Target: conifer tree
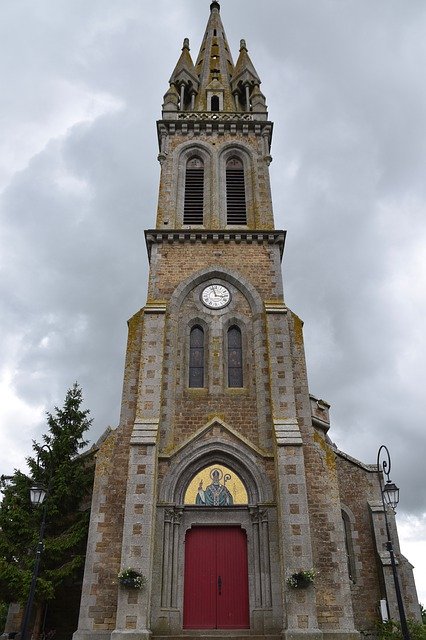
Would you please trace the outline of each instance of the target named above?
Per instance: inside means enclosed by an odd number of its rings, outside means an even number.
[[[11,478],[2,482],[3,498],[0,511],[0,601],[25,603],[30,585],[43,508],[31,506],[29,488],[35,482],[50,488],[46,500],[46,526],[44,538],[44,545],[36,591],[36,602],[41,603],[53,599],[58,588],[66,579],[74,577],[84,562],[85,543],[87,535],[90,503],[88,499],[93,478],[92,468],[87,457],[78,455],[87,443],[83,436],[91,425],[90,412],[81,408],[83,399],[81,389],[76,382],[67,392],[62,410],[55,406],[54,414],[47,412],[48,432],[42,436],[42,444],[33,441],[34,456],[26,458],[30,472],[29,477],[17,470]]]

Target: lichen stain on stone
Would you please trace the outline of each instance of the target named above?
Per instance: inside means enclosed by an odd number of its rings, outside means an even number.
[[[336,463],[334,450],[326,442],[317,432],[314,432],[314,439],[317,444],[322,448],[325,454],[325,463],[330,471],[335,471],[336,467]]]
[[[131,317],[128,321],[128,349],[129,351],[133,349],[135,341],[137,337],[137,332],[144,314],[144,310],[141,309]]]
[[[293,311],[292,313],[293,325],[294,329],[295,343],[299,346],[303,346],[303,322]]]
[[[102,444],[97,454],[96,472],[96,476],[100,477],[109,475],[112,471],[112,460],[117,438],[117,430],[111,431],[111,433]]]

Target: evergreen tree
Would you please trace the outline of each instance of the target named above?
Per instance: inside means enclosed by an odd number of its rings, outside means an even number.
[[[48,432],[42,437],[44,443],[33,442],[34,457],[28,457],[27,462],[30,472],[30,477],[17,470],[11,478],[2,481],[3,498],[0,511],[0,601],[25,603],[28,595],[42,515],[43,507],[33,507],[30,502],[29,488],[35,483],[44,485],[48,490],[45,504],[46,512],[46,526],[44,538],[44,545],[36,591],[36,602],[42,603],[55,597],[56,590],[65,580],[74,578],[84,561],[85,545],[88,529],[90,488],[93,478],[93,466],[87,456],[77,455],[87,443],[83,436],[90,426],[89,410],[82,410],[82,391],[76,382],[68,391],[62,409],[55,407],[55,413],[47,413]]]

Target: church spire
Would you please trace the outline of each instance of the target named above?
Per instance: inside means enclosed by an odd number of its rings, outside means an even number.
[[[196,112],[206,114],[210,112],[241,113],[253,112],[264,118],[267,110],[264,96],[259,89],[261,81],[249,56],[245,42],[241,40],[239,57],[235,67],[220,15],[220,4],[215,0],[210,4],[210,14],[195,66],[190,54],[189,41],[185,38],[180,57],[170,79],[170,87],[164,96],[163,117],[167,119],[179,118],[178,112],[192,113]]]
[[[220,4],[214,0],[210,6],[210,15],[196,64],[196,70],[199,76],[200,88],[195,102],[196,110],[201,111],[234,111],[235,107],[231,89],[230,81],[234,68],[234,64],[220,15]]]

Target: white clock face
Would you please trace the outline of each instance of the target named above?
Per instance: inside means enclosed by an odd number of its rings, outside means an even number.
[[[208,286],[202,291],[201,298],[204,305],[212,309],[220,309],[224,307],[229,303],[231,299],[231,295],[228,289],[221,285],[217,284],[213,284]]]

